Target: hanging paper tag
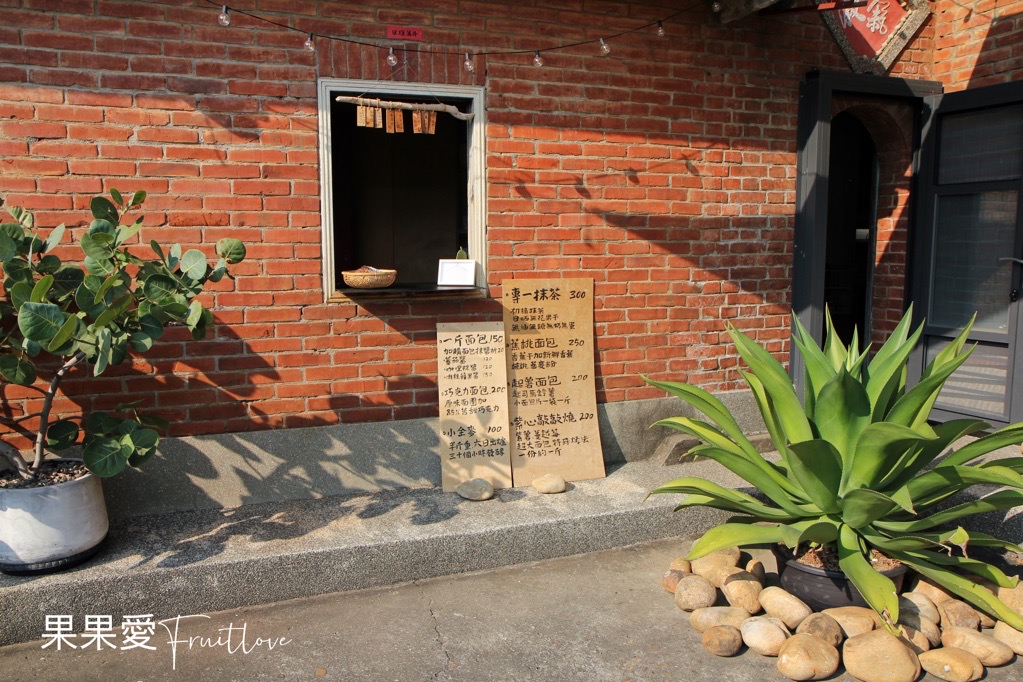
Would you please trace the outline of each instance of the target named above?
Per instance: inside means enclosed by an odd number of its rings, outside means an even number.
[[[437,112],[433,111],[428,111],[430,112],[426,112],[427,116],[427,128],[426,132],[431,135],[435,133],[436,122],[437,116]]]
[[[423,123],[422,116],[423,112],[417,110],[412,112],[413,134],[419,134],[423,132]]]
[[[395,132],[402,133],[404,132],[404,113],[400,110],[395,110],[394,123]]]
[[[357,105],[357,127],[366,127],[366,108],[361,105]]]
[[[385,126],[386,132],[390,134],[395,132],[395,127],[394,123],[395,117],[395,111],[392,109],[387,109],[385,112]]]
[[[383,128],[383,111],[379,108],[374,109],[375,115],[374,123],[376,128]]]

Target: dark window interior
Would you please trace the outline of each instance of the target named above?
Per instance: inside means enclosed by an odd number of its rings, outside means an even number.
[[[357,127],[355,104],[335,102],[331,97],[331,119],[335,259],[338,287],[344,288],[341,272],[365,265],[398,270],[396,286],[435,286],[439,259],[455,257],[460,246],[468,249],[467,149],[469,124],[441,111],[437,113],[435,134],[414,134],[410,111],[396,111],[404,117],[404,132],[388,134],[384,128]],[[470,111],[470,101],[451,98],[431,99],[373,94],[374,98],[388,101],[455,104],[462,111]]]

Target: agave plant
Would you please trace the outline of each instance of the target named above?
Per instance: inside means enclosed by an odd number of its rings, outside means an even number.
[[[1023,631],[1023,619],[975,581],[979,578],[1007,588],[1017,583],[996,567],[968,556],[968,544],[1021,551],[1018,546],[979,532],[969,532],[953,523],[969,515],[1023,505],[1023,457],[978,462],[978,458],[999,448],[1023,441],[1023,422],[990,432],[991,425],[971,418],[930,425],[927,419],[944,383],[973,351],[965,342],[973,322],[930,363],[917,383],[907,386],[907,361],[922,332],[922,325],[912,332],[909,312],[868,363],[869,347],[861,352],[855,334],[848,349],[837,336],[828,315],[826,343],[821,350],[795,317],[793,341],[805,361],[805,398],[801,402],[785,369],[773,356],[735,328],[727,329],[749,371],[743,371],[780,459],[768,462],[754,447],[722,403],[701,388],[681,383],[648,381],[687,402],[707,418],[673,417],[657,423],[697,437],[702,443],[690,452],[715,460],[759,490],[764,500],[701,478],[679,478],[651,492],[686,494],[676,510],[703,505],[739,514],[707,532],[691,547],[690,560],[725,547],[778,542],[794,549],[803,544],[835,546],[842,571],[891,629],[899,620],[899,602],[893,582],[873,568],[869,558],[873,547],[994,617]],[[999,491],[955,504],[951,497],[976,484],[1001,486]],[[948,452],[962,436],[988,432],[956,450]]]

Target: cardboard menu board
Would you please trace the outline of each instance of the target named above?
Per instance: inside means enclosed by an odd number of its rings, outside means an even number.
[[[605,475],[596,411],[593,335],[593,279],[580,279],[504,280],[502,298],[507,339],[508,391],[511,432],[511,458],[514,486],[529,486],[536,477],[551,473],[559,474],[568,481],[601,478]]]
[[[439,323],[437,327],[438,379],[440,414],[442,486],[445,492],[453,491],[459,483],[475,478],[484,478],[496,488],[511,488],[512,482],[509,455],[509,424],[504,325],[500,322],[478,323]]]

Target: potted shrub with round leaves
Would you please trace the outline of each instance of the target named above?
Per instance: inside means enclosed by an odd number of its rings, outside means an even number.
[[[795,548],[808,545],[829,546],[837,552],[839,568],[891,629],[899,620],[899,605],[895,583],[873,567],[872,549],[899,562],[990,615],[1023,631],[1023,619],[976,582],[978,578],[1009,588],[1016,583],[995,566],[968,556],[968,545],[1019,550],[1017,545],[953,525],[957,520],[980,513],[1023,505],[1023,458],[977,460],[1001,447],[1023,442],[1023,424],[1015,424],[981,436],[948,453],[959,438],[991,430],[990,424],[966,418],[932,426],[927,419],[945,381],[972,353],[965,340],[973,323],[935,357],[914,387],[906,384],[906,363],[922,332],[922,325],[911,333],[909,312],[868,364],[869,348],[860,353],[855,337],[847,349],[838,338],[828,317],[825,348],[819,348],[795,317],[793,342],[804,358],[806,373],[805,399],[801,402],[785,369],[773,356],[735,328],[727,329],[749,371],[741,372],[749,384],[780,460],[768,461],[755,449],[723,404],[701,388],[680,383],[649,381],[698,409],[707,419],[675,417],[657,423],[687,433],[703,442],[690,452],[717,461],[760,491],[762,499],[700,478],[681,478],[653,490],[652,494],[685,493],[676,510],[702,505],[737,513],[736,517],[706,532],[691,548],[690,560],[725,547],[769,543]],[[998,492],[957,503],[949,498],[976,484],[1003,486]]]
[[[126,195],[111,189],[110,199],[98,195],[91,202],[92,221],[80,239],[81,261],[67,262],[57,253],[67,253],[63,223],[45,235],[36,232],[32,214],[16,207],[6,209],[13,221],[0,223],[0,265],[3,271],[3,296],[0,300],[0,389],[17,384],[39,394],[38,409],[20,415],[8,399],[0,419],[8,434],[30,439],[34,446],[28,462],[13,444],[0,438],[0,469],[9,469],[0,492],[0,571],[23,572],[60,568],[88,557],[107,533],[107,519],[98,477],[112,476],[129,466],[139,466],[154,455],[166,420],[126,405],[115,411],[51,419],[51,409],[68,375],[98,376],[135,354],[146,353],[172,323],[186,326],[196,340],[204,337],[213,317],[197,298],[206,284],[229,276],[229,266],[245,259],[245,247],[238,239],[222,239],[215,245],[219,260],[211,266],[203,252],[175,245],[166,251],[154,240],[148,244],[156,258],[140,258],[142,218],[125,219],[138,212],[146,198],[145,191]],[[46,455],[81,443],[82,462],[52,467]]]

